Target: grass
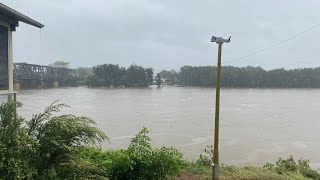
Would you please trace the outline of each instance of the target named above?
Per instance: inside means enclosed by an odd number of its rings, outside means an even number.
[[[240,168],[233,166],[221,165],[220,168],[220,179],[223,180],[274,180],[309,180],[309,178],[307,178],[301,175],[290,173],[286,173],[281,175],[275,172],[265,169],[258,167],[246,167]],[[211,179],[211,168],[210,168],[206,166],[202,166],[195,163],[191,163],[186,166],[185,167],[181,173],[181,175],[176,179],[180,180],[184,179],[188,180],[205,179]]]
[[[267,180],[271,179],[284,180],[305,180],[309,178],[306,178],[301,175],[296,175],[291,173],[287,173],[282,175],[278,174],[275,172],[257,167],[245,167],[243,168],[236,168],[232,171],[222,171],[221,174],[221,179],[229,180],[236,179],[250,180],[253,179]]]
[[[268,163],[261,167],[238,167],[220,164],[219,171],[220,171],[219,178],[221,180],[281,180],[307,180],[309,179],[320,180],[320,175],[319,171],[311,169],[309,164],[310,160],[305,160],[301,158],[296,161],[292,155],[287,158],[280,158],[274,163]],[[194,162],[183,161],[181,166],[183,170],[180,175],[177,179],[195,180],[198,179],[212,179],[212,167],[211,169],[213,151],[212,150],[212,146],[208,146],[205,150],[205,154],[201,154],[198,160]]]

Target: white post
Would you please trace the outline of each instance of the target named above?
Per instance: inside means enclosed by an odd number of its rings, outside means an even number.
[[[12,33],[11,28],[8,28],[8,72],[9,88],[9,92],[13,92],[14,91],[13,86],[13,65],[12,48]]]

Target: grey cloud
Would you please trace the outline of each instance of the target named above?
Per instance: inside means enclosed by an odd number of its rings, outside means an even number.
[[[226,36],[232,35],[232,43],[224,45],[223,56],[225,61],[246,55],[269,46],[300,32],[320,22],[317,17],[320,9],[320,2],[313,0],[308,1],[296,0],[264,0],[260,1],[246,0],[235,1],[231,0],[220,1],[216,0],[189,1],[183,0],[57,0],[53,1],[45,0],[22,0],[16,1],[4,0],[3,3],[26,14],[35,19],[45,24],[45,28],[41,30],[41,40],[39,29],[25,25],[21,25],[14,34],[14,61],[26,61],[32,63],[47,64],[53,61],[62,59],[71,62],[73,67],[82,66],[90,66],[103,63],[117,63],[124,66],[128,66],[133,62],[158,69],[177,69],[184,64],[197,65],[214,65],[216,58],[216,46],[209,42],[211,35]],[[316,59],[313,64],[303,63],[303,58],[296,57],[319,57],[317,40],[320,35],[320,30],[316,29],[284,45],[267,52],[237,62],[229,63],[237,66],[260,65],[266,68],[318,66]],[[308,48],[304,48],[301,40],[308,42]]]

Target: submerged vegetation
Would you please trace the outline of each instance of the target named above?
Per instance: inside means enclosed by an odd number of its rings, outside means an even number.
[[[153,69],[151,68],[145,68],[141,66],[133,65],[132,65],[128,68],[119,67],[119,65],[107,64],[102,64],[104,65],[99,65],[92,68],[92,76],[88,77],[87,81],[87,85],[93,87],[123,87],[121,86],[128,87],[147,87],[153,84]]]
[[[260,67],[251,67],[253,66],[243,67],[223,66],[221,72],[221,87],[238,87],[261,88],[320,88],[320,67],[316,68],[310,68],[287,70],[283,69],[265,70]],[[215,86],[216,82],[216,66],[181,66],[179,73],[173,70],[169,71],[164,71],[160,72],[161,76],[164,78],[166,83],[170,85],[194,86],[207,87],[211,87]]]
[[[92,87],[147,87],[154,84],[158,85],[162,83],[169,85],[191,86],[202,87],[214,87],[216,83],[216,66],[182,66],[179,71],[171,70],[172,71],[163,70],[155,76],[152,68],[145,68],[141,66],[132,65],[128,68],[120,67],[119,65],[109,64],[104,64],[89,68],[78,68],[77,70],[78,78],[81,85],[86,84]],[[320,88],[320,68],[310,68],[287,70],[283,69],[265,70],[260,67],[251,67],[253,66],[244,67],[222,66],[221,87],[235,87],[258,88]]]
[[[100,143],[108,139],[106,135],[96,127],[95,122],[91,119],[87,117],[80,117],[68,114],[62,115],[54,115],[67,105],[55,102],[46,108],[44,112],[33,116],[31,120],[26,120],[16,114],[16,108],[21,107],[21,104],[10,101],[0,106],[0,179],[118,179],[140,179],[144,180],[151,179],[168,179],[172,178],[181,179],[206,179],[211,177],[212,147],[208,147],[205,154],[201,155],[197,161],[191,162],[184,160],[181,153],[173,147],[152,148],[151,144],[151,140],[148,134],[148,129],[144,127],[131,141],[127,149],[107,150],[101,149]],[[320,174],[316,171],[311,169],[309,165],[309,161],[300,159],[296,162],[291,156],[287,159],[279,159],[275,164],[267,163],[263,168],[253,167],[249,167],[239,168],[222,164],[220,166],[220,179],[320,179]]]

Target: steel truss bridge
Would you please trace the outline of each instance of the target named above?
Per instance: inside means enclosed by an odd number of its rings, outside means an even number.
[[[75,69],[60,68],[47,66],[31,64],[23,63],[14,63],[14,68],[13,72],[14,76],[14,80],[71,80],[76,78],[76,74]]]

